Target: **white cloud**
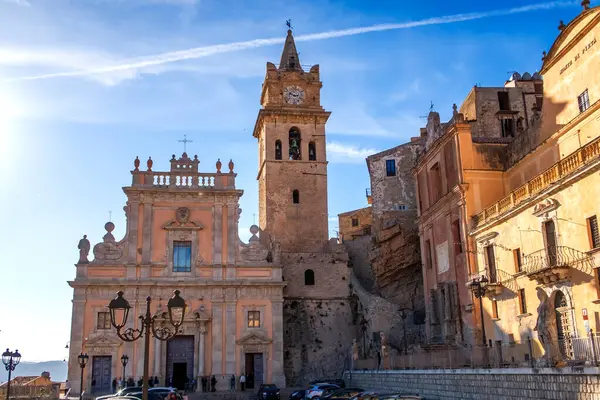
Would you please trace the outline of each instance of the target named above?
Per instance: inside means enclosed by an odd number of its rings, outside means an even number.
[[[342,163],[364,163],[367,156],[381,151],[373,148],[361,148],[357,146],[332,141],[327,143],[327,147],[328,157],[331,162]]]
[[[172,63],[181,61],[206,57],[214,55],[284,43],[284,38],[279,38],[261,39],[198,47],[185,50],[168,52],[135,59],[123,60],[111,65],[97,64],[88,69],[51,73],[44,73],[21,77],[20,80],[31,80],[61,77],[73,77],[126,71]],[[308,41],[321,40],[381,31],[407,29],[423,26],[455,23],[493,17],[503,16],[561,7],[573,6],[574,1],[553,1],[525,6],[507,9],[451,15],[393,24],[380,24],[367,27],[354,28],[295,36],[296,41]],[[23,0],[11,0],[14,1],[25,1]]]

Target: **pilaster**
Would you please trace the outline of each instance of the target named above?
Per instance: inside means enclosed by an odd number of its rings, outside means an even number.
[[[142,245],[142,264],[150,265],[151,259],[152,231],[152,203],[144,203],[143,218],[143,231],[142,236],[143,240]]]
[[[222,361],[223,357],[223,323],[222,319],[223,309],[223,302],[213,302],[212,307],[212,357],[212,368],[210,373],[215,375],[222,374],[223,365]]]
[[[226,311],[225,331],[226,335],[225,352],[226,357],[225,374],[229,376],[234,373],[235,375],[236,355],[236,302],[228,298],[225,303]]]
[[[283,357],[283,301],[271,301],[272,323],[272,336],[273,340],[272,347],[272,357],[271,361],[272,367],[272,382],[279,387],[286,387],[286,382],[284,370]]]
[[[217,265],[222,263],[222,231],[223,221],[222,214],[223,208],[222,204],[215,204],[213,214],[213,225],[214,223],[213,232],[213,264]]]
[[[135,264],[136,262],[137,249],[138,237],[138,223],[140,202],[130,202],[129,204],[127,216],[128,222],[128,230],[130,230],[126,233],[128,236],[128,254],[127,263]]]

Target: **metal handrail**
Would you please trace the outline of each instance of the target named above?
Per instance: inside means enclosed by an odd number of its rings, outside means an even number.
[[[591,273],[593,269],[591,257],[588,254],[566,246],[558,246],[551,248],[545,248],[523,256],[523,262],[522,269],[528,274],[535,273],[549,268],[560,267],[571,267],[586,273]]]

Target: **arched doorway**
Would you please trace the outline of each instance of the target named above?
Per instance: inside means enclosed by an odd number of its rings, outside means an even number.
[[[554,306],[556,322],[558,344],[561,356],[565,359],[573,359],[573,345],[571,340],[573,331],[571,317],[571,310],[565,296],[561,291],[557,291],[554,301]]]

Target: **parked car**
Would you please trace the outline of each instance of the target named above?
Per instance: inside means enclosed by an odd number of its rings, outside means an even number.
[[[138,392],[142,391],[142,387],[139,387],[135,386],[133,387],[127,387],[120,389],[117,393],[113,394],[96,397],[96,400],[105,400],[110,398],[119,397],[124,397],[128,395],[130,393]]]
[[[331,378],[320,378],[320,379],[309,382],[309,386],[319,384],[331,384],[339,386],[341,388],[345,388],[345,382],[343,379]]]
[[[329,389],[325,392],[321,398],[324,400],[346,400],[357,395],[358,394],[364,392],[364,389],[360,388],[344,388],[342,389]]]
[[[323,384],[323,383],[319,383],[311,386],[307,389],[306,394],[306,399],[320,399],[323,395],[325,391],[334,389],[335,390],[339,389],[341,388],[337,385],[329,384],[327,383]]]
[[[261,384],[258,389],[257,398],[259,400],[280,400],[280,389],[274,384]]]
[[[150,391],[149,389],[148,396],[148,400],[165,400],[168,394],[169,393],[163,394],[163,392],[154,391]],[[131,397],[138,399],[136,400],[142,400],[142,392],[134,392],[136,393],[131,393],[126,396]]]
[[[302,400],[305,398],[306,394],[306,390],[299,390],[290,394],[289,400]]]

